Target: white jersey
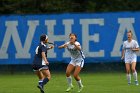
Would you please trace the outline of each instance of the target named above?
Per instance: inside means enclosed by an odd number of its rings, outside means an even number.
[[[74,45],[70,44],[70,42],[65,43],[67,44],[67,48],[70,53],[71,57],[71,59],[84,58],[86,57],[84,56],[82,51],[81,50],[77,50]],[[81,47],[80,43],[76,41],[75,44],[79,46],[80,46],[80,49]]]
[[[133,60],[136,61],[137,56],[135,51],[132,51],[131,48],[139,48],[139,46],[136,40],[132,40],[131,42],[126,41],[125,40],[123,44],[123,48],[125,51],[125,62],[129,61],[129,59],[132,63]]]

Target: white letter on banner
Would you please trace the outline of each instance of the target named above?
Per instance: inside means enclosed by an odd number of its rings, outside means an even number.
[[[6,28],[7,26],[4,38],[0,51],[0,58],[2,59],[6,59],[8,58],[8,54],[6,53],[10,42],[11,38],[13,38],[13,42],[14,42],[17,53],[16,54],[16,58],[30,58],[30,54],[29,51],[31,44],[32,40],[35,30],[36,26],[40,24],[39,23],[38,21],[28,21],[29,28],[25,42],[24,47],[22,47],[21,41],[19,36],[17,28],[18,24],[18,21],[6,21]]]
[[[64,29],[65,34],[63,35],[54,35],[54,27],[56,24],[56,20],[46,20],[45,23],[46,27],[47,25],[48,31],[48,36],[52,38],[50,38],[48,39],[52,42],[57,41],[63,41],[67,42],[69,39],[68,35],[71,33],[71,25],[73,24],[73,20],[71,19],[65,19],[64,21],[63,19],[63,24],[65,27],[65,31]],[[48,54],[48,58],[55,58],[56,57],[56,53],[54,53],[54,49],[50,50],[50,53]],[[63,54],[63,57],[69,57],[68,53],[67,52],[66,50]],[[58,31],[60,31],[62,30],[58,28]]]
[[[89,35],[89,25],[93,24],[97,24],[101,26],[105,25],[104,24],[104,19],[80,19],[80,23],[82,26],[82,39],[84,40],[82,40],[84,55],[85,53],[86,57],[104,57],[104,50],[99,50],[99,52],[90,52],[89,49],[90,45],[89,47],[89,41],[93,40],[95,42],[99,42],[99,34]]]
[[[118,22],[120,25],[117,36],[113,49],[113,51],[111,53],[111,57],[117,57],[121,56],[121,51],[120,50],[123,43],[123,37],[126,35],[125,32],[131,30],[133,34],[134,39],[137,40],[134,29],[133,24],[134,22],[135,24],[135,19],[133,18],[118,18]]]

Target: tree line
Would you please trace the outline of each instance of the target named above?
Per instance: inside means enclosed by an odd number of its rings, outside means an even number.
[[[140,9],[140,0],[1,0],[0,7],[0,13],[1,15],[6,14],[42,14],[47,13],[45,14],[60,13],[86,13],[103,12],[110,12],[127,11],[139,11]]]

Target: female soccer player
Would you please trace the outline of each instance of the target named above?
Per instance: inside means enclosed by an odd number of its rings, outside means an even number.
[[[67,67],[66,71],[66,75],[69,87],[67,88],[66,92],[69,92],[73,87],[71,75],[71,74],[74,69],[74,73],[73,75],[78,84],[79,88],[78,92],[81,92],[83,88],[82,82],[81,81],[81,77],[80,79],[79,74],[84,64],[84,58],[85,58],[82,51],[81,50],[81,46],[79,42],[77,42],[77,36],[75,34],[71,33],[69,36],[70,39],[69,42],[66,43],[58,47],[61,48],[67,48],[71,55],[71,60],[68,66]]]
[[[125,64],[127,76],[128,84],[129,86],[131,83],[131,73],[130,69],[131,67],[132,71],[135,81],[135,85],[139,85],[137,77],[137,72],[135,68],[136,66],[137,57],[136,52],[139,51],[139,46],[137,42],[137,41],[132,39],[132,35],[133,35],[131,31],[129,31],[128,30],[127,35],[128,40],[126,41],[124,41],[123,45],[122,54],[122,58],[120,58],[125,60]]]
[[[38,77],[39,79],[37,88],[38,87],[40,89],[41,93],[44,93],[44,89],[43,88],[45,84],[48,84],[46,83],[50,80],[51,76],[48,65],[49,65],[49,63],[47,59],[47,51],[48,49],[52,49],[53,47],[54,46],[49,46],[51,47],[47,48],[46,44],[48,41],[48,36],[44,34],[40,36],[40,43],[37,47],[35,51],[36,53],[34,57],[33,64],[33,69]]]

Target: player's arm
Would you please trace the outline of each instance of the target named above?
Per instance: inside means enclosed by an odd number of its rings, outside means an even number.
[[[126,50],[122,49],[122,53],[121,60],[125,59],[124,58],[124,55],[125,51]]]
[[[42,57],[46,64],[48,65],[49,63],[47,60],[45,53],[46,52],[42,52]]]
[[[42,48],[42,53],[41,54],[43,59],[47,65],[49,65],[49,61],[48,63],[45,52],[47,51],[47,49],[44,45]]]
[[[54,48],[54,46],[50,46],[46,49],[49,50],[51,49]]]
[[[139,46],[137,42],[135,42],[135,48],[130,49],[135,52],[139,51]]]
[[[139,51],[139,48],[132,48],[132,51]]]
[[[77,45],[76,43],[72,44],[76,46],[74,47],[78,50],[81,50],[81,48],[80,44]]]
[[[58,46],[58,48],[66,48],[67,46],[66,42],[65,44]]]
[[[124,42],[123,45],[121,57],[121,61],[122,60],[124,59],[125,51],[125,47],[126,49],[125,44]]]

